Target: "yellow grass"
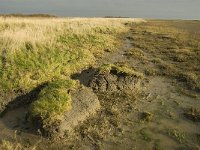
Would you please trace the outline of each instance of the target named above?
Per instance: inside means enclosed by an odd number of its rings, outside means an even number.
[[[34,43],[37,42],[46,42],[49,44],[52,42],[57,34],[70,30],[69,34],[73,33],[82,35],[87,34],[94,34],[94,28],[99,27],[106,29],[107,28],[113,28],[117,29],[119,28],[123,29],[124,28],[122,24],[122,23],[127,22],[138,22],[145,21],[142,19],[112,19],[106,18],[108,19],[100,18],[94,18],[90,19],[86,18],[72,18],[64,19],[48,18],[44,19],[32,18],[15,18],[17,17],[11,18],[6,18],[0,17],[0,37],[3,42],[4,46],[8,46],[12,48],[12,50],[15,50],[21,47],[25,42],[30,41]]]

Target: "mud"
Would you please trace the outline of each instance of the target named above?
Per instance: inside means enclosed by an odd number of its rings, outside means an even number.
[[[83,85],[87,87],[88,87],[89,84],[91,79],[93,79],[96,73],[96,72],[95,68],[94,68],[90,67],[92,68],[86,69],[78,73],[73,74],[71,77],[72,79],[77,80]]]
[[[70,110],[66,111],[62,118],[57,120],[55,120],[52,122],[48,122],[48,124],[46,124],[42,118],[38,116],[34,117],[31,117],[31,121],[30,118],[28,123],[33,125],[33,127],[34,127],[40,131],[43,136],[54,139],[57,138],[61,138],[72,133],[70,132],[73,132],[74,128],[90,117],[96,114],[96,113],[100,108],[100,104],[98,98],[94,92],[90,89],[86,87],[79,87],[78,89],[71,91],[70,96],[71,94],[72,102],[72,107]],[[25,107],[28,108],[28,106]],[[27,109],[26,112],[27,113]]]
[[[37,100],[38,95],[42,89],[43,88],[48,84],[46,83],[40,85],[28,93],[26,93],[16,97],[16,98],[7,104],[0,115],[0,124],[2,124],[11,131],[17,131],[27,133],[36,134],[34,135],[38,134],[37,131],[37,127],[27,120],[29,104],[34,101]]]
[[[109,73],[99,73],[98,71],[90,81],[88,86],[92,88],[94,91],[103,92],[110,92],[126,90],[132,90],[137,89],[140,85],[140,79],[137,78],[137,77],[123,73],[117,73],[117,71],[113,69],[111,69]]]
[[[66,134],[73,131],[73,129],[84,121],[88,118],[95,115],[97,112],[101,107],[97,96],[88,88],[84,87],[72,93],[72,109],[69,111],[65,113],[64,118],[60,126],[59,133],[64,136]]]
[[[98,60],[98,64],[100,65],[104,63],[112,63],[112,64],[120,62],[126,62],[127,60],[126,54],[128,50],[132,47],[132,43],[130,39],[129,38],[131,35],[130,31],[125,38],[124,36],[124,42],[123,46],[119,49],[111,53],[109,52],[105,53],[104,57],[102,59]]]
[[[3,115],[10,111],[14,109],[18,108],[22,106],[27,105],[31,103],[36,100],[37,100],[38,96],[40,92],[48,83],[44,83],[40,85],[28,93],[19,94],[19,91],[18,94],[20,95],[15,98],[10,100],[10,102],[6,105],[4,109],[1,110],[3,110],[0,114],[1,117],[5,116]]]

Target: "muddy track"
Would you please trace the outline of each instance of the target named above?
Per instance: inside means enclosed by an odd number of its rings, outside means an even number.
[[[115,63],[124,62],[126,61],[128,57],[125,55],[126,53],[132,46],[130,38],[131,34],[131,31],[129,31],[127,35],[124,38],[124,43],[122,47],[123,48],[121,48],[118,50],[111,53],[109,52],[105,52],[104,56],[100,61],[99,59],[99,64],[105,63],[109,63],[113,64]]]

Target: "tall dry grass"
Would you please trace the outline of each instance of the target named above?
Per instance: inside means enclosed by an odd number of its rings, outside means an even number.
[[[15,50],[20,48],[26,42],[34,42],[32,43],[41,42],[48,42],[48,45],[50,42],[54,42],[56,36],[67,31],[68,32],[70,33],[67,34],[72,34],[72,33],[80,35],[91,34],[95,34],[95,28],[110,29],[119,29],[123,30],[124,28],[123,23],[128,22],[138,22],[145,21],[142,19],[116,19],[106,18],[108,19],[100,18],[94,18],[90,19],[86,18],[70,18],[66,19],[48,18],[44,19],[32,18],[16,18],[18,17],[10,18],[6,18],[0,17],[0,37],[2,41],[3,46],[8,46],[12,48],[12,50]]]

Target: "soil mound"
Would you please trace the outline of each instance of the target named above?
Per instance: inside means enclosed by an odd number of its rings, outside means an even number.
[[[60,130],[59,131],[61,135],[65,134],[66,132],[70,132],[78,125],[89,117],[90,117],[96,113],[100,108],[100,104],[97,96],[93,93],[91,89],[84,87],[72,93],[72,109],[69,111],[65,113],[64,118],[60,126]]]
[[[34,126],[37,126],[41,131],[44,136],[53,138],[58,137],[62,137],[71,132],[75,129],[74,128],[84,121],[89,117],[95,114],[100,108],[100,104],[98,98],[94,92],[90,89],[86,87],[82,87],[74,91],[71,91],[72,104],[72,108],[64,113],[62,119],[58,120],[48,124],[43,124],[43,120],[40,118],[33,118],[32,121],[34,124]]]
[[[138,75],[124,71],[117,70],[119,69],[115,67],[111,67],[108,71],[104,71],[98,70],[96,72],[92,79],[90,80],[88,86],[92,88],[94,91],[99,92],[112,92],[120,90],[132,90],[137,89],[140,85],[141,77]]]

